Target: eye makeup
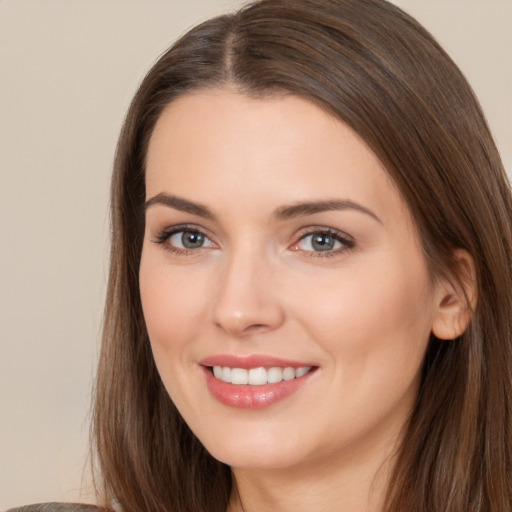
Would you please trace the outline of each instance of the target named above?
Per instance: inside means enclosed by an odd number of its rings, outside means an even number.
[[[349,235],[341,231],[331,228],[319,226],[311,226],[301,230],[298,240],[289,247],[290,251],[303,253],[306,257],[332,257],[353,249],[355,245],[354,239]],[[182,224],[160,230],[153,238],[152,242],[161,246],[166,250],[174,254],[186,256],[197,252],[201,249],[219,248],[204,231],[201,227],[191,224]]]

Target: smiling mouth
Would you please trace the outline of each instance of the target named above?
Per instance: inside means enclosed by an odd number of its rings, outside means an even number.
[[[247,369],[243,368],[235,368],[224,366],[214,366],[209,368],[213,375],[216,379],[229,384],[238,385],[260,386],[268,384],[276,384],[285,381],[290,381],[303,377],[314,369],[314,367],[308,366],[300,367],[296,368],[292,367],[271,367],[267,368],[261,367]]]
[[[203,360],[201,364],[205,377],[207,387],[214,398],[224,405],[242,409],[260,409],[269,407],[294,394],[311,380],[320,367],[311,365],[303,366],[294,362],[284,361],[279,361],[274,358],[258,356],[250,358],[239,358],[227,356],[220,356]]]

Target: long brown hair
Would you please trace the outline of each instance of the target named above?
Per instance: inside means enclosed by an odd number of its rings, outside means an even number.
[[[145,197],[144,170],[148,140],[163,109],[178,96],[198,90],[228,85],[247,95],[261,96],[283,92],[307,98],[347,124],[365,140],[387,169],[412,212],[432,275],[447,274],[459,278],[451,258],[456,248],[464,248],[474,259],[479,298],[469,328],[460,338],[449,342],[431,339],[425,361],[421,389],[396,458],[385,508],[389,512],[510,512],[512,508],[512,203],[508,181],[479,104],[460,71],[425,29],[399,9],[382,0],[260,0],[235,13],[210,20],[188,32],[164,54],[144,79],[129,109],[119,141],[112,184],[112,250],[102,349],[98,371],[93,432],[105,503],[128,512],[225,512],[232,484],[230,469],[210,456],[186,426],[163,387],[153,361],[140,303],[138,273],[144,228],[143,204]]]

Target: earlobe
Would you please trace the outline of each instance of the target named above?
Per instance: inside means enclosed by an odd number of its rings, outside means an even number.
[[[440,278],[437,284],[436,309],[432,326],[432,334],[439,339],[450,340],[461,336],[466,330],[471,320],[472,313],[475,309],[477,301],[477,281],[474,260],[468,252],[458,248],[453,254],[453,266],[449,276]]]

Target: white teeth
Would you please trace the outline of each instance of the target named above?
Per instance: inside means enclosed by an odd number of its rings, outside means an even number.
[[[296,378],[299,378],[303,376],[308,373],[311,368],[309,367],[301,367],[296,369]]]
[[[234,368],[232,369],[231,370],[231,383],[234,384],[240,385],[244,385],[248,383],[248,370],[239,368]]]
[[[295,369],[291,367],[285,367],[283,371],[283,379],[286,381],[293,380],[295,377],[295,373],[296,375]]]
[[[249,370],[240,368],[232,368],[228,367],[214,366],[213,373],[216,378],[225,382],[237,385],[244,385],[248,384],[257,386],[269,383],[278,383],[283,380],[288,381],[302,377],[310,371],[312,367],[301,367],[297,368],[289,367],[273,367],[266,369],[262,367],[254,368]]]
[[[279,367],[272,367],[267,370],[268,378],[267,376],[268,383],[277,383],[282,381],[283,379],[283,369]]]
[[[267,370],[264,368],[254,368],[249,370],[249,376],[248,380],[249,384],[254,385],[262,385],[267,383]]]
[[[231,383],[231,368],[227,367],[223,367],[222,370],[221,380],[225,381],[223,382]]]

